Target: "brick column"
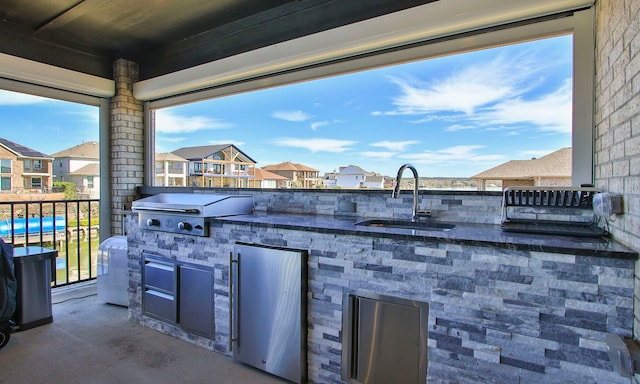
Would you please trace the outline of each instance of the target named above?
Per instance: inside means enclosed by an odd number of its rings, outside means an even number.
[[[620,215],[609,226],[614,238],[640,251],[640,81],[640,3],[636,0],[597,0],[596,5],[596,95],[595,179],[597,187],[609,192],[623,195],[624,203],[624,214]],[[634,313],[633,320],[635,339],[640,339],[640,262],[636,262],[635,271]],[[640,383],[640,374],[634,376],[634,383]]]
[[[138,80],[138,64],[120,58],[114,62],[114,79],[116,83],[116,94],[111,100],[111,163],[112,195],[111,208],[112,234],[123,234],[123,213],[129,210],[136,194],[136,187],[143,185],[144,179],[144,163],[143,159],[144,139],[144,122],[143,103],[135,99],[132,94],[132,84]]]

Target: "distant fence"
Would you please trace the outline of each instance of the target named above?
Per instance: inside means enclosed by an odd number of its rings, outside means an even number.
[[[56,261],[56,277],[54,286],[61,286],[95,279],[97,270],[96,263],[99,240],[99,199],[86,199],[84,200],[67,200],[7,202],[0,201],[0,236],[5,242],[13,244],[14,247],[39,246],[58,250],[58,257]]]

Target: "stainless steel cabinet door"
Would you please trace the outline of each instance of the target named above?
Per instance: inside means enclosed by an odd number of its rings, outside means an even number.
[[[342,356],[342,380],[350,382],[368,384],[394,383],[403,384],[426,384],[428,358],[427,353],[428,303],[359,290],[344,293],[343,299]]]
[[[420,345],[419,341],[420,329],[420,316],[419,309],[360,297],[358,320],[359,336],[357,340],[357,359],[356,363],[357,371],[356,379],[363,383],[420,383],[420,377]]]
[[[232,323],[235,328],[233,333],[236,340],[234,351],[234,358],[262,370],[295,382],[300,382],[306,379],[306,312],[306,252],[242,245],[236,245],[235,258],[231,264],[238,264],[233,268],[235,285],[233,286],[234,316]]]
[[[179,323],[183,328],[192,332],[208,338],[213,339],[214,333],[214,302],[213,297],[214,275],[213,270],[195,266],[179,265]]]

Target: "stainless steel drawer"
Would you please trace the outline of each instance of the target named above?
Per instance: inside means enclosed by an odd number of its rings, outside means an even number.
[[[144,283],[146,287],[152,287],[158,289],[156,290],[164,291],[173,295],[175,294],[176,284],[176,279],[175,264],[164,263],[156,261],[150,261],[146,260],[144,267]]]
[[[175,296],[154,290],[150,289],[145,289],[144,296],[144,312],[148,315],[168,322],[175,323],[176,321],[176,310],[177,312]]]

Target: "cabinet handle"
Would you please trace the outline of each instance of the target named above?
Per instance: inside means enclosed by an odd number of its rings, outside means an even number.
[[[230,252],[229,259],[229,291],[228,298],[229,306],[229,344],[228,346],[229,352],[233,352],[233,343],[238,339],[234,337],[233,326],[233,263],[238,263],[238,260],[233,260],[233,252]]]

